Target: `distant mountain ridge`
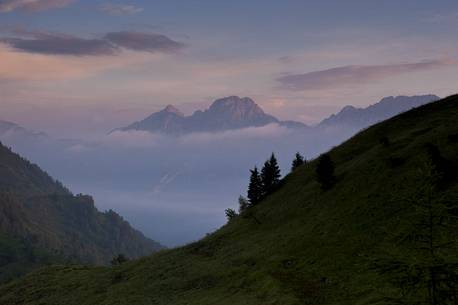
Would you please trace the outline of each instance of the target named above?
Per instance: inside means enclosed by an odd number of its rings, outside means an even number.
[[[340,128],[344,127],[357,129],[361,129],[394,116],[398,114],[433,101],[440,100],[439,96],[428,94],[430,95],[385,97],[379,102],[364,108],[358,108],[350,105],[346,106],[339,112],[323,120],[318,124],[312,127],[296,121],[282,121],[271,115],[265,113],[251,98],[245,97],[231,96],[215,100],[208,109],[195,111],[192,115],[186,116],[174,106],[169,105],[162,110],[154,113],[142,120],[121,128],[116,129],[113,131],[145,131],[170,135],[179,135],[196,132],[216,132],[253,127],[260,127],[274,123],[292,129],[307,129]]]
[[[140,121],[116,130],[125,131],[136,130],[163,133],[169,135],[177,135],[195,132],[214,132],[252,127],[259,127],[274,123],[290,128],[306,128],[307,126],[303,123],[291,121],[281,121],[275,117],[264,112],[261,107],[248,97],[241,98],[237,96],[231,96],[219,99],[213,102],[208,109],[203,111],[199,110],[188,116],[183,115],[178,109],[171,105],[160,111],[155,113]]]
[[[45,133],[41,132],[36,132],[25,128],[15,123],[7,121],[1,120],[0,121],[0,137],[5,138],[10,138],[12,137],[24,139],[33,139],[46,138],[47,136]]]
[[[385,97],[377,103],[376,103],[365,108],[358,108],[349,105],[344,107],[339,113],[334,114],[320,122],[316,127],[323,128],[335,127],[339,128],[344,127],[364,128],[394,116],[398,114],[423,105],[441,99],[438,96],[429,94],[429,95]]]

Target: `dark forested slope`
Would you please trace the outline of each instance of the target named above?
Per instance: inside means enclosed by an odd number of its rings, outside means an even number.
[[[146,238],[139,232],[135,230],[117,214],[112,211],[102,213],[97,210],[91,197],[82,195],[75,196],[60,183],[52,178],[38,167],[14,153],[7,147],[0,145],[0,279],[7,279],[27,271],[37,266],[55,262],[75,262],[97,264],[107,264],[115,255],[122,253],[133,258],[149,254],[159,249],[160,245]]]

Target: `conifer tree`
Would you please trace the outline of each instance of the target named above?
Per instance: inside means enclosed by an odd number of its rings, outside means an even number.
[[[238,200],[239,206],[239,214],[241,214],[246,211],[249,207],[250,206],[250,202],[244,197],[240,195]]]
[[[236,218],[238,215],[235,210],[229,208],[225,210],[225,214],[228,221],[230,221]]]
[[[305,158],[298,152],[297,152],[295,156],[295,158],[292,163],[291,171],[294,171],[299,167],[305,164],[306,162]]]
[[[336,181],[336,179],[334,173],[334,164],[331,158],[328,154],[324,154],[319,157],[318,162],[316,169],[316,178],[319,183],[320,183],[321,187],[321,189],[325,191],[331,189],[334,185]]]
[[[261,171],[262,189],[262,195],[264,196],[269,194],[273,192],[279,184],[281,175],[277,160],[273,152],[271,156],[265,163]]]
[[[261,177],[258,170],[256,166],[255,166],[253,170],[250,170],[251,173],[247,196],[251,207],[259,203],[262,198],[262,182]]]

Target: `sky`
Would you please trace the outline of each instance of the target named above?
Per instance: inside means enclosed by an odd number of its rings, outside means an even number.
[[[458,1],[362,1],[275,1],[271,0],[231,1],[152,1],[20,0],[0,0],[0,101],[2,108],[0,119],[12,121],[53,135],[74,137],[105,133],[112,129],[142,118],[170,103],[188,114],[198,109],[205,109],[214,99],[231,95],[250,96],[267,111],[282,119],[291,119],[313,124],[347,104],[362,106],[376,102],[384,96],[433,93],[442,96],[455,93],[457,67]]]

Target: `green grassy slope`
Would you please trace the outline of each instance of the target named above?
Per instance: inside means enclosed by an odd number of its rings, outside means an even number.
[[[398,247],[398,251],[403,251],[402,245],[393,244],[392,236],[402,229],[402,219],[406,217],[402,199],[417,192],[417,186],[415,178],[426,157],[425,143],[433,143],[439,147],[444,157],[458,163],[458,95],[424,106],[367,129],[330,152],[335,163],[338,182],[332,190],[323,193],[314,178],[315,162],[311,162],[286,177],[281,188],[250,211],[258,221],[249,215],[241,216],[202,240],[181,248],[162,251],[154,255],[113,268],[98,268],[71,266],[59,266],[43,269],[0,288],[0,304],[51,304],[55,305],[150,304],[219,304],[282,304],[387,304],[381,301],[383,297],[398,294],[398,289],[372,268],[373,257],[386,248]],[[456,175],[442,192],[445,197],[458,198],[458,185]],[[389,138],[390,145],[381,144],[382,137]],[[448,253],[456,258],[457,253]]]
[[[37,267],[51,263],[74,262],[98,264],[108,264],[115,255],[122,253],[130,257],[138,257],[149,254],[161,248],[159,244],[146,238],[139,232],[135,230],[117,214],[112,211],[102,213],[97,210],[91,197],[80,195],[75,196],[57,181],[52,178],[37,166],[31,163],[0,144],[0,282],[13,278]]]

